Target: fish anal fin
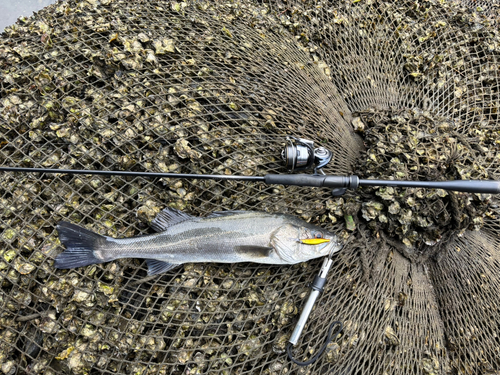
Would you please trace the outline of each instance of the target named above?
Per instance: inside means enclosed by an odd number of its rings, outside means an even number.
[[[270,253],[273,249],[272,247],[259,246],[247,245],[244,245],[240,246],[236,246],[235,249],[238,254],[243,254],[254,257],[268,257]]]
[[[169,227],[176,224],[181,223],[181,222],[194,219],[195,217],[184,212],[168,207],[167,207],[158,214],[152,222],[151,226],[156,232],[160,232],[164,231]]]
[[[178,266],[180,264],[174,264],[159,260],[153,259],[146,259],[146,260],[148,267],[148,275],[154,275],[166,272]]]

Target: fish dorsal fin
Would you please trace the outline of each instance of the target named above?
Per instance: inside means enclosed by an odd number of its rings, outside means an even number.
[[[235,249],[238,254],[243,255],[247,255],[256,258],[268,257],[270,253],[273,249],[272,247],[257,246],[247,245],[243,245],[241,246],[236,246]]]
[[[194,219],[195,217],[181,211],[171,208],[167,207],[158,214],[152,222],[151,226],[156,232],[160,232],[164,231],[169,227],[173,225],[177,224],[181,222]]]
[[[243,214],[248,214],[249,212],[250,211],[240,210],[234,210],[230,211],[218,211],[210,213],[206,218],[212,218],[221,217],[238,215]]]
[[[148,267],[148,275],[154,275],[158,274],[163,273],[173,268],[178,266],[180,264],[174,264],[163,261],[152,259],[146,259],[146,260]]]

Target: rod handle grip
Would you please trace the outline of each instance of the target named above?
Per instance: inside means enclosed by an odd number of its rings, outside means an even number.
[[[297,174],[286,175],[276,174],[269,174],[263,177],[266,184],[296,185],[297,186],[323,187],[356,189],[359,184],[359,178],[356,176],[343,176],[321,175]]]

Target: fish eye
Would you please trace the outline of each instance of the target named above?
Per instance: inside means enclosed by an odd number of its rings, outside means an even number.
[[[316,232],[315,234],[315,238],[319,239],[324,237],[323,236],[322,232]]]

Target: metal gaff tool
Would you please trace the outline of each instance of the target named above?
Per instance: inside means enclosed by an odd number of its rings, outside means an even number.
[[[332,258],[333,248],[332,251],[324,260],[318,275],[314,279],[311,285],[311,291],[302,311],[298,321],[290,337],[287,347],[288,355],[291,361],[300,366],[306,366],[312,364],[319,358],[326,348],[329,342],[334,338],[342,331],[343,327],[342,323],[338,321],[333,322],[330,326],[327,338],[324,344],[312,358],[304,362],[299,361],[294,358],[292,352],[292,347],[296,345],[307,322],[317,299],[322,292],[327,279],[327,275],[333,262]],[[333,330],[337,325],[338,327],[334,332]]]

